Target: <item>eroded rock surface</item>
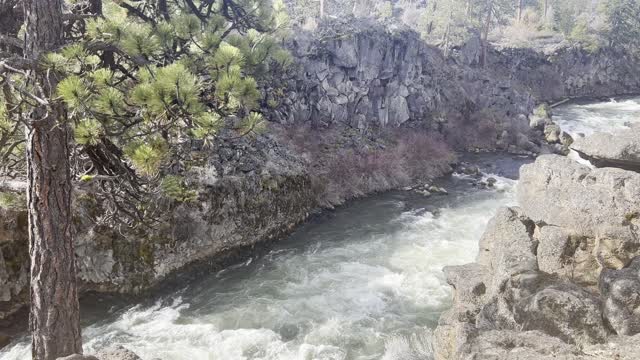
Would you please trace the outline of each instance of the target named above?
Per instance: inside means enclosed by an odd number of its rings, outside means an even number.
[[[543,155],[535,163],[523,166],[518,187],[518,207],[500,209],[489,223],[480,243],[477,263],[445,268],[446,279],[454,289],[453,306],[441,318],[435,333],[436,359],[633,359],[637,354],[637,335],[640,331],[640,242],[637,235],[640,209],[640,173],[614,168],[591,168],[557,155]]]

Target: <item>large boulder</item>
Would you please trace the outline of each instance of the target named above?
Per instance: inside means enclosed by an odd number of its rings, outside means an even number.
[[[588,344],[604,342],[608,334],[602,319],[601,303],[598,298],[584,289],[572,283],[566,282],[558,282],[544,287],[531,296],[520,301],[515,308],[516,322],[525,330],[538,330],[572,344]]]
[[[534,164],[525,165],[521,168],[520,179],[517,189],[517,199],[525,215],[538,223],[562,227],[578,235],[592,236],[602,231],[603,224],[609,226],[617,225],[621,226],[634,222],[640,211],[640,174],[634,172],[611,168],[593,169],[565,157],[554,155],[541,155]]]
[[[538,266],[540,270],[550,274],[554,274],[571,281],[579,285],[593,288],[597,286],[599,274],[600,266],[596,258],[593,253],[595,246],[595,239],[583,236],[575,235],[563,228],[556,226],[540,226],[536,228],[534,235],[538,242],[537,253]]]
[[[437,359],[453,359],[460,349],[465,344],[475,331],[475,318],[483,306],[487,289],[487,281],[489,274],[487,267],[476,263],[459,266],[449,266],[444,268],[446,282],[453,287],[453,303],[451,308],[442,315],[434,335],[436,355]]]
[[[590,161],[595,167],[615,167],[635,171],[640,171],[640,127],[636,126],[628,129],[619,130],[612,133],[599,133],[583,138],[577,139],[570,147],[574,150],[583,158]]]
[[[627,268],[619,270],[604,270],[601,276],[600,291],[605,298],[604,309],[604,315],[610,326],[620,335],[634,335],[640,333],[640,257],[636,257]]]
[[[514,274],[538,269],[535,252],[538,245],[533,238],[534,225],[531,220],[523,216],[519,208],[505,208],[498,209],[497,214],[491,219],[480,241],[480,249],[478,257],[478,263],[487,267],[492,274],[491,293],[505,279]]]
[[[602,319],[601,303],[597,296],[570,282],[538,271],[532,271],[526,273],[516,274],[503,283],[498,292],[487,302],[478,315],[476,325],[482,329],[506,329],[526,331],[531,330],[537,330],[571,344],[587,344],[604,342],[608,334]]]
[[[557,338],[550,336],[539,331],[530,331],[518,332],[507,330],[490,330],[481,333],[477,336],[472,338],[464,347],[461,352],[463,354],[472,354],[473,357],[458,357],[449,359],[457,359],[462,358],[467,359],[471,358],[475,360],[549,360],[554,359],[573,360],[584,359],[577,355],[578,351],[575,347],[564,342]]]

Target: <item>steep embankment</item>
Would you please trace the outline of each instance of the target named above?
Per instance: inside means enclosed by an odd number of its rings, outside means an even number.
[[[575,69],[572,51],[560,60],[534,53],[492,53],[492,59],[485,68],[477,63],[478,49],[471,44],[446,58],[439,50],[421,42],[417,34],[407,30],[390,30],[369,22],[332,22],[322,26],[316,35],[300,32],[290,43],[299,69],[276,85],[265,85],[265,93],[281,92],[283,98],[279,106],[263,110],[274,123],[272,132],[253,139],[224,136],[210,149],[194,149],[204,161],[187,169],[185,174],[198,194],[197,200],[187,203],[169,203],[161,221],[151,228],[110,228],[100,225],[105,206],[91,197],[91,188],[79,188],[75,202],[78,274],[85,290],[137,293],[156,285],[171,274],[193,264],[218,263],[282,235],[320,206],[333,206],[348,198],[425,180],[448,171],[452,156],[445,143],[459,148],[512,149],[523,148],[530,152],[539,151],[541,142],[529,128],[528,117],[541,94],[549,94],[533,74],[542,69],[559,81],[557,97],[580,94],[603,95],[632,90],[624,69],[612,67],[617,75],[585,82],[578,93],[571,78],[599,72],[604,60]],[[0,320],[10,315],[28,301],[28,263],[24,211],[7,210],[2,213],[0,232]],[[411,129],[390,134],[388,128]]]
[[[474,359],[636,359],[639,355],[636,342],[640,341],[640,240],[638,233],[640,206],[640,173],[613,167],[592,168],[565,157],[546,155],[538,158],[534,164],[523,166],[517,192],[519,207],[504,208],[498,212],[489,224],[480,242],[480,252],[474,264],[444,268],[447,279],[454,289],[454,305],[440,320],[436,333],[436,354],[438,359],[462,359],[472,355]],[[636,148],[639,132],[637,128],[610,136],[597,134],[590,138],[579,140],[576,145],[586,157],[599,159],[596,165],[636,164],[637,154],[628,154]],[[609,151],[601,145],[602,136],[614,138],[625,151]]]

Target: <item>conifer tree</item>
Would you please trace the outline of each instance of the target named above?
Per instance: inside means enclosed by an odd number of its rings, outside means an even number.
[[[287,68],[292,63],[288,53],[279,47],[288,19],[282,0],[189,0],[170,2],[164,0],[142,1],[112,0],[25,0],[26,31],[19,31],[19,27],[3,27],[0,36],[0,155],[2,177],[22,178],[29,174],[30,249],[32,264],[32,300],[31,323],[34,359],[52,359],[81,351],[71,212],[71,189],[80,182],[93,185],[92,195],[101,200],[105,213],[100,219],[108,226],[152,226],[158,196],[178,202],[191,201],[196,195],[176,169],[188,162],[191,147],[196,143],[207,145],[213,141],[223,127],[231,127],[236,136],[251,136],[263,130],[266,124],[259,110],[269,99],[260,92],[260,83],[268,80],[267,74]]]
[[[640,3],[636,0],[608,0],[603,2],[601,10],[605,18],[605,27],[603,34],[607,42],[607,45],[612,47],[615,46],[625,47],[631,50],[636,51],[640,50]]]
[[[165,176],[172,175],[172,185],[187,186],[179,174],[173,173],[177,162],[188,162],[189,150],[194,143],[210,144],[222,127],[234,126],[238,136],[250,136],[262,130],[266,124],[259,109],[274,98],[263,96],[259,89],[270,73],[284,69],[291,64],[291,57],[278,45],[288,26],[288,16],[281,0],[186,0],[182,2],[93,0],[89,2],[73,1],[65,6],[74,12],[65,15],[65,31],[66,45],[41,57],[38,64],[42,70],[62,74],[54,95],[63,101],[68,111],[68,119],[78,146],[75,165],[76,179],[100,188],[98,196],[109,203],[110,213],[103,220],[132,227],[153,218],[148,197],[163,195]],[[8,114],[9,106],[4,106],[0,116],[0,146],[3,137],[15,139],[20,136],[21,126],[15,126],[17,111]],[[14,159],[13,176],[19,176],[22,163],[18,161],[22,144],[7,140],[0,148],[0,156],[8,160]],[[6,103],[6,96],[0,96],[0,104]]]

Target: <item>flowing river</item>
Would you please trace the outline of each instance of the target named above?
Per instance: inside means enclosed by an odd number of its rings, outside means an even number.
[[[485,225],[498,207],[514,204],[517,169],[525,161],[505,155],[486,155],[466,159],[478,164],[485,174],[498,180],[494,189],[478,189],[470,177],[455,175],[441,182],[450,194],[426,197],[413,192],[392,192],[359,200],[304,225],[266,254],[197,280],[176,291],[139,304],[120,304],[108,310],[85,310],[84,344],[86,353],[111,344],[121,344],[139,354],[143,359],[228,360],[317,360],[400,360],[429,359],[431,337],[439,316],[450,304],[450,290],[441,272],[443,266],[467,263],[474,260]],[[640,120],[640,97],[613,102],[566,105],[555,110],[555,120],[573,136],[621,127]],[[21,360],[30,358],[28,338],[23,339],[0,351],[0,360]]]

